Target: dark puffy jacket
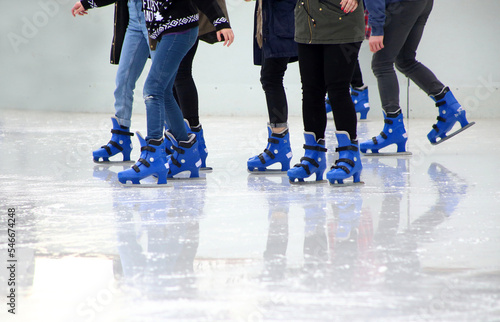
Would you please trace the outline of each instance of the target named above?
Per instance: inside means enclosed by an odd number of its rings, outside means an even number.
[[[294,8],[297,0],[263,0],[262,8],[263,22],[263,46],[261,50],[258,45],[254,37],[254,65],[262,65],[262,59],[284,57],[291,57],[290,63],[298,59],[297,45],[294,40]],[[254,19],[254,35],[256,34],[256,19]],[[257,0],[255,11],[255,18],[257,12],[258,2]]]

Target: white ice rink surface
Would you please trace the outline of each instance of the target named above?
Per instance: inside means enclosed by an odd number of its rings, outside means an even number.
[[[435,120],[407,119],[409,157],[363,157],[362,186],[337,187],[327,184],[290,185],[286,176],[248,175],[245,160],[264,150],[267,132],[264,118],[202,117],[209,154],[207,164],[215,169],[201,180],[169,182],[169,186],[161,188],[127,188],[118,183],[116,173],[130,166],[94,164],[90,153],[109,140],[111,123],[108,115],[74,114],[22,111],[0,111],[0,321],[274,321],[500,321],[500,145],[499,119],[470,120],[478,123],[458,136],[438,146],[431,146],[425,138]],[[303,154],[302,120],[292,117],[290,124],[294,165]],[[367,140],[382,130],[382,119],[371,120],[359,123],[358,139]],[[327,130],[328,163],[333,164],[335,144],[333,122],[330,117]],[[15,245],[8,243],[9,208],[15,219]],[[136,115],[131,129],[145,133],[145,115]],[[134,136],[133,159],[139,156],[138,142]],[[10,302],[15,304],[15,315],[8,313]],[[9,249],[15,249],[15,257],[8,258]],[[9,282],[15,282],[12,298]],[[7,269],[14,262],[15,270]]]

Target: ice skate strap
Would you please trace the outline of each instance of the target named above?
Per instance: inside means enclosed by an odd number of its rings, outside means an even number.
[[[100,147],[105,149],[109,155],[112,155],[112,152],[109,146],[108,145],[111,145],[120,151],[123,151],[123,149],[119,144],[115,142],[110,140],[107,145]]]
[[[134,134],[130,132],[123,131],[114,129],[112,129],[111,132],[113,134],[125,135],[130,136],[134,136]]]
[[[264,152],[266,154],[272,159],[275,159],[275,156],[272,152],[267,149],[265,149]],[[266,162],[262,152],[261,154],[258,155],[260,156],[258,156],[262,164],[265,164]]]
[[[304,149],[309,150],[313,150],[321,152],[327,152],[327,149],[323,147],[319,146],[312,146],[304,144],[303,147]]]
[[[440,116],[439,117],[438,115],[437,120],[442,122],[446,122],[446,118],[444,118]]]
[[[349,146],[339,147],[336,148],[336,152],[345,151],[353,151],[357,152],[358,151],[358,147],[350,145]]]
[[[447,101],[443,100],[435,103],[436,107],[442,106],[443,105],[447,103],[445,102]]]
[[[300,159],[301,163],[295,165],[294,167],[300,167],[304,168],[304,169],[309,176],[311,173],[308,165],[303,163],[302,162],[302,161],[306,161],[313,165],[314,166],[318,168],[319,166],[319,164],[313,159],[305,156]]]
[[[387,135],[383,132],[380,132],[380,136],[384,139],[387,139]],[[376,137],[372,137],[372,140],[375,145],[379,144],[378,143],[378,141]]]
[[[136,173],[139,173],[140,171],[140,169],[137,164],[140,163],[141,163],[147,167],[149,168],[150,167],[150,163],[146,160],[142,158],[139,158],[136,164],[132,166],[132,167]]]
[[[174,165],[180,168],[181,166],[181,165],[173,156],[173,154],[171,158],[172,159],[170,159]]]
[[[393,121],[387,118],[385,118],[384,121],[385,124],[389,124],[392,125],[393,123]]]
[[[268,138],[268,142],[271,143],[275,144],[279,144],[279,140],[277,139],[272,138]]]
[[[177,147],[174,145],[172,145],[172,149],[180,154],[184,154],[185,152],[186,151],[182,149],[178,147]]]
[[[151,146],[144,146],[142,147],[141,148],[141,152],[146,151],[152,152],[156,152],[156,148],[155,148]]]
[[[350,174],[350,171],[346,166],[340,165],[341,166],[337,165],[335,165],[330,168],[332,169],[341,169],[345,171],[347,173],[345,174]],[[349,160],[347,159],[340,159],[335,163],[337,164],[337,162],[347,162],[344,160]]]
[[[383,139],[387,139],[387,135],[383,132],[380,132],[380,135]],[[376,137],[372,137],[372,140],[375,145],[379,144],[378,143],[378,141]]]

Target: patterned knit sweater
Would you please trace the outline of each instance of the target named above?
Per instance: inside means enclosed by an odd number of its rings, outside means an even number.
[[[144,13],[147,27],[150,39],[159,39],[164,34],[183,31],[198,26],[199,17],[198,8],[212,21],[217,31],[226,28],[230,28],[229,22],[222,12],[217,4],[216,0],[142,0]],[[87,9],[105,6],[118,1],[116,0],[81,0],[83,7]]]

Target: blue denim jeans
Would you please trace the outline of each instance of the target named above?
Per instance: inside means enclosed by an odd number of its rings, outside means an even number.
[[[129,18],[129,22],[125,36],[116,77],[116,88],[114,93],[115,99],[115,114],[120,125],[130,127],[133,103],[133,96],[136,83],[142,72],[146,62],[150,54],[149,49],[148,34],[142,9],[142,0],[128,0]]]
[[[193,45],[198,37],[198,26],[181,33],[167,34],[162,36],[156,47],[151,68],[145,83],[143,92],[146,106],[147,118],[147,133],[146,140],[162,138],[164,125],[166,125],[177,141],[184,141],[188,140],[188,135],[184,123],[183,115],[173,95],[173,87],[179,65],[183,58]]]

